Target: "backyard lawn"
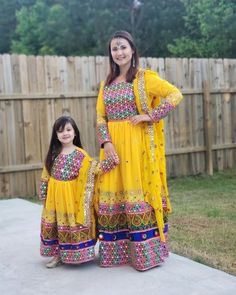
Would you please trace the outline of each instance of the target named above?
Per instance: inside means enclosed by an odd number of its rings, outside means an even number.
[[[172,201],[173,212],[170,216],[170,246],[172,252],[188,257],[196,261],[213,267],[222,270],[231,274],[236,275],[236,173],[231,171],[222,173],[215,173],[213,177],[201,176],[171,179],[169,181],[169,188]]]

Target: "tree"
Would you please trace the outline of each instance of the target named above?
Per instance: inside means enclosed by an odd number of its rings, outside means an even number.
[[[36,54],[84,55],[102,55],[107,54],[106,49],[107,42],[112,33],[118,30],[128,30],[135,36],[141,55],[158,56],[168,56],[167,44],[182,33],[183,23],[182,15],[183,13],[183,6],[179,0],[148,0],[142,2],[131,0],[118,0],[114,2],[109,0],[72,0],[68,1],[64,0],[53,1],[37,0],[35,4],[27,8],[23,7],[17,14],[17,19],[18,23],[15,36],[12,45],[12,51],[17,53]]]
[[[185,36],[178,38],[171,44],[168,47],[171,53],[177,56],[184,57],[236,57],[236,0],[201,0],[197,1],[191,0],[182,0],[186,10],[185,21],[186,32]]]
[[[104,40],[110,32],[115,26],[114,16],[112,12],[117,13],[114,6],[111,1],[103,0],[103,8],[102,10],[99,1],[90,0],[84,1],[73,0],[69,1],[51,1],[51,4],[46,1],[38,0],[33,6],[27,8],[23,7],[17,14],[18,25],[17,25],[15,37],[12,43],[12,51],[17,53],[36,54],[51,54],[74,55],[104,54]],[[115,19],[119,22],[119,18]]]
[[[20,9],[22,6],[26,6],[26,7],[31,5],[37,0],[0,0],[0,37],[1,35],[0,42],[0,53],[8,53],[10,50],[12,38],[13,38],[16,27],[17,22],[16,17],[16,11]]]
[[[112,33],[118,30],[126,30],[133,33],[141,55],[150,56],[211,57],[236,57],[236,0],[118,0],[114,1],[106,0],[10,0],[0,0],[1,9],[0,14],[0,54],[11,51],[16,53],[35,54],[82,55],[102,55],[107,54],[106,48],[107,42]]]
[[[7,0],[1,0],[0,3],[1,8],[0,11],[0,37],[1,35],[0,42],[0,53],[7,53],[9,50],[12,37],[13,36],[16,25],[15,11],[18,4],[16,0],[11,1]]]
[[[137,42],[139,46],[141,55],[146,56],[160,56],[165,57],[170,55],[167,45],[175,38],[182,35],[184,27],[184,23],[183,18],[184,8],[180,0],[152,0],[150,1],[144,1],[143,8],[142,19],[136,29],[136,36]]]

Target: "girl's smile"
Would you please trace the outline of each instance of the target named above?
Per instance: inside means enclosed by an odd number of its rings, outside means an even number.
[[[62,129],[59,129],[57,132],[58,141],[59,140],[62,144],[63,145],[68,145],[73,144],[74,136],[75,138],[75,133],[73,128],[71,124],[69,123],[67,123],[62,131]]]

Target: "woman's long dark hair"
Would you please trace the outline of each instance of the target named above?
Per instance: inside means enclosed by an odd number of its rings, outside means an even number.
[[[51,171],[55,158],[58,156],[62,149],[62,145],[60,141],[58,140],[57,136],[57,132],[63,130],[64,130],[66,124],[69,123],[71,124],[74,130],[75,134],[74,141],[73,139],[73,144],[77,146],[78,147],[82,148],[81,142],[80,139],[80,135],[79,130],[75,122],[71,117],[67,116],[61,116],[54,122],[51,138],[49,148],[45,161],[45,166],[49,174],[51,175]]]
[[[133,38],[129,32],[125,31],[118,31],[114,33],[114,34],[111,38],[108,45],[109,57],[109,63],[110,67],[108,76],[107,77],[105,82],[105,86],[106,86],[113,82],[115,79],[120,73],[119,67],[113,60],[111,52],[111,41],[116,38],[122,38],[126,39],[129,43],[131,47],[134,52],[132,56],[131,64],[129,69],[126,75],[126,80],[127,82],[131,82],[133,81],[138,70],[139,64],[139,57],[136,45],[135,44]]]

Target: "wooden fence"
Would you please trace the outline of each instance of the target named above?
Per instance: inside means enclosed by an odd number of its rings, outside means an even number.
[[[9,55],[0,55],[0,197],[30,196],[36,194],[43,161],[47,150],[52,126],[55,119],[62,114],[69,114],[75,119],[82,133],[82,141],[85,148],[93,156],[98,156],[98,145],[95,132],[96,116],[95,110],[97,93],[99,82],[106,76],[108,61],[106,57],[72,57]],[[221,170],[236,167],[236,60],[229,59],[141,58],[141,67],[150,68],[159,72],[160,76],[166,79],[181,89],[185,98],[174,112],[165,119],[167,166],[169,176],[194,175],[201,173],[213,174],[213,170]]]

